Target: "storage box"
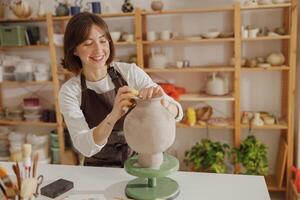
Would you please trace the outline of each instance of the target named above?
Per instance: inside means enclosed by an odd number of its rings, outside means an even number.
[[[15,25],[17,26],[0,26],[0,42],[1,46],[21,46],[26,44],[25,34],[25,30],[26,31],[24,27],[19,25]]]

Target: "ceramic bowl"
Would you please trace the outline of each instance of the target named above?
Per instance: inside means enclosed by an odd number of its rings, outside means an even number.
[[[232,32],[222,32],[221,34],[220,32],[220,37],[223,38],[229,38],[234,36],[234,33]]]
[[[121,35],[121,32],[110,32],[111,37],[114,42],[116,42],[120,39]]]
[[[220,35],[220,32],[216,31],[212,31],[210,32],[204,33],[201,35],[205,38],[211,39],[216,38]]]
[[[285,0],[273,0],[271,1],[275,4],[278,4],[285,3]]]
[[[267,63],[259,63],[258,62],[257,67],[266,68],[271,67],[271,64]]]

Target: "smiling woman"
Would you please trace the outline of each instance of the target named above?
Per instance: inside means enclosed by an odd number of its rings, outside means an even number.
[[[62,63],[64,67],[76,75],[65,83],[60,90],[59,97],[60,108],[72,139],[75,148],[86,157],[84,164],[91,166],[107,166],[122,167],[126,159],[133,154],[126,142],[123,133],[123,127],[124,119],[132,103],[132,99],[136,94],[134,89],[138,90],[139,97],[146,100],[157,97],[161,97],[161,103],[174,117],[178,122],[182,117],[182,109],[179,103],[164,93],[161,87],[154,83],[148,75],[135,64],[122,63],[113,61],[115,53],[114,45],[107,26],[103,19],[96,15],[84,12],[74,16],[67,25],[64,40],[64,50],[65,56]]]

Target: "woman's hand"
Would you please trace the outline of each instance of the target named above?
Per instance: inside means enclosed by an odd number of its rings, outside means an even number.
[[[151,87],[142,89],[139,93],[139,97],[142,99],[149,99],[158,97],[162,97],[164,96],[164,92],[162,88],[159,86],[155,86],[157,87]],[[161,99],[161,104],[166,108],[168,108],[169,104],[170,104],[169,101],[168,101],[164,98]]]
[[[121,118],[128,110],[128,109],[132,104],[132,102],[130,101],[134,96],[131,89],[127,86],[122,86],[124,87],[120,87],[116,95],[113,107],[113,109],[110,114],[111,117],[114,121],[115,122]]]

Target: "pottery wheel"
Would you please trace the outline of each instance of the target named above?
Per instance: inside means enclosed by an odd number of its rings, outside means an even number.
[[[135,199],[143,200],[166,199],[172,199],[176,198],[179,194],[179,187],[176,181],[170,178],[164,177],[179,169],[179,161],[174,157],[168,154],[164,154],[164,160],[162,164],[159,169],[156,169],[137,167],[136,164],[138,160],[138,156],[134,156],[128,159],[125,163],[124,168],[130,175],[140,177],[129,182],[126,186],[125,192],[127,197]]]

